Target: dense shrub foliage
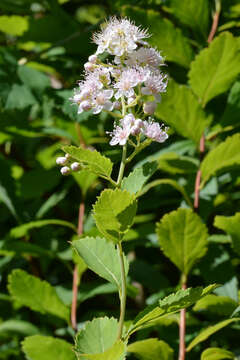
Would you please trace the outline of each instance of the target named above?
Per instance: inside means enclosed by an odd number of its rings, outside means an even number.
[[[221,359],[240,359],[239,331],[240,309],[239,304],[240,206],[239,177],[240,153],[239,115],[240,107],[240,43],[239,28],[240,6],[238,0],[221,1],[201,0],[156,0],[87,2],[75,0],[0,0],[0,223],[0,359],[65,360],[178,359],[214,360]],[[80,111],[71,99],[89,56],[97,50],[91,39],[92,35],[107,18],[112,15],[127,17],[153,35],[147,41],[162,54],[167,66],[160,67],[163,74],[168,74],[168,86],[152,117],[168,128],[168,138],[164,143],[152,142],[127,163],[122,181],[117,184],[123,146],[110,146],[108,132],[113,130],[112,112]],[[56,158],[63,156],[64,150],[82,169],[64,177],[56,164]],[[127,302],[124,326],[119,333],[119,296],[123,307],[123,278],[119,260],[119,252],[127,275],[126,282]],[[100,53],[101,61],[108,61],[104,53]],[[130,145],[126,156],[134,150]]]

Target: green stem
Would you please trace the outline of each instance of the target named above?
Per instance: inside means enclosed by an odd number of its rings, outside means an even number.
[[[126,163],[127,148],[127,144],[126,143],[123,147],[122,158],[119,171],[117,182],[117,186],[120,187],[121,185],[122,180],[123,176]]]
[[[126,303],[126,278],[124,262],[124,254],[123,254],[121,242],[119,242],[117,246],[118,248],[119,257],[120,263],[121,274],[122,286],[120,300],[121,303],[120,308],[119,328],[118,329],[118,339],[119,341],[122,337],[123,328],[125,315]]]

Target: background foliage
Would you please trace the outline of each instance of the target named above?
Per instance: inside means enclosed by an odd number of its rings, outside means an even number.
[[[129,262],[127,320],[131,320],[147,305],[152,305],[171,292],[179,289],[183,275],[189,286],[206,286],[213,282],[223,285],[201,299],[187,313],[187,333],[186,340],[190,359],[240,359],[238,309],[239,300],[240,206],[239,176],[240,154],[239,118],[240,102],[240,44],[239,29],[240,5],[238,0],[222,1],[219,23],[214,39],[209,46],[207,41],[212,25],[213,16],[219,3],[209,0],[145,0],[131,1],[123,0],[98,2],[74,0],[1,0],[0,5],[0,272],[0,359],[50,359],[75,359],[72,348],[74,332],[69,319],[72,296],[72,276],[74,264],[77,264],[80,281],[78,297],[78,329],[95,316],[118,317],[117,281],[105,275],[106,269],[99,268],[103,278],[97,277],[71,249],[69,242],[76,239],[79,203],[85,201],[84,234],[90,237],[100,235],[93,220],[92,205],[106,183],[99,175],[109,176],[112,170],[110,160],[98,161],[99,169],[95,175],[86,170],[69,177],[62,177],[54,162],[61,153],[62,146],[85,144],[91,148],[95,148],[116,164],[121,158],[120,147],[110,148],[105,130],[112,129],[112,119],[105,115],[93,116],[90,112],[77,115],[77,109],[69,101],[87,58],[95,49],[89,38],[108,15],[126,15],[142,27],[148,27],[151,33],[150,43],[158,48],[166,59],[170,81],[157,112],[158,119],[169,125],[171,137],[164,145],[154,143],[136,157],[135,167],[142,167],[123,180],[123,188],[139,197],[138,212],[132,228],[125,236],[124,248]],[[129,359],[176,358],[178,346],[178,314],[173,314],[134,335],[134,342],[128,348]],[[189,209],[193,206],[196,173],[201,168],[200,204],[198,210],[199,217]],[[76,251],[83,256],[87,244],[78,240],[75,244]],[[205,132],[205,157],[199,150],[199,140]],[[118,343],[111,352],[121,355],[123,344]],[[115,257],[114,247],[108,246],[109,260]],[[109,214],[95,215],[96,223]],[[36,352],[34,343],[41,347],[41,352]],[[117,167],[113,166],[113,178],[117,173]],[[81,336],[85,337],[90,325]],[[111,347],[109,336],[106,342]],[[96,206],[102,208],[100,200]]]

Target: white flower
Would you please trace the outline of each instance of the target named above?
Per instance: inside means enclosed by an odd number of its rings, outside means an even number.
[[[89,111],[92,107],[91,102],[89,100],[86,100],[82,101],[79,105],[78,110],[78,114],[82,113],[84,111]]]
[[[93,64],[96,64],[97,60],[97,55],[96,54],[92,54],[94,55],[90,55],[88,58],[88,61]]]
[[[68,157],[67,159],[64,155],[64,157],[58,157],[56,160],[56,164],[58,165],[62,165],[62,166],[66,164],[68,160]]]
[[[121,124],[123,128],[129,129],[129,133],[132,135],[138,135],[140,132],[143,126],[143,121],[140,119],[135,119],[134,115],[132,114],[128,114],[122,119],[121,120]]]
[[[130,128],[128,127],[114,126],[113,132],[108,134],[113,137],[112,138],[109,144],[113,146],[118,144],[123,146],[124,145],[125,145],[127,141],[130,134]]]
[[[71,170],[68,166],[65,166],[60,169],[61,174],[65,176],[70,174]]]
[[[150,120],[148,121],[144,121],[144,125],[143,130],[144,135],[160,143],[164,142],[168,137],[168,136],[167,132],[166,134],[167,128],[163,129],[162,126],[159,125],[159,123],[155,122],[150,118]]]
[[[107,110],[111,111],[113,109],[114,105],[110,100],[112,97],[114,92],[110,89],[105,90],[99,91],[96,95],[94,100],[93,101],[93,114],[97,114],[101,112],[103,110]]]
[[[164,64],[164,60],[163,58],[157,50],[153,48],[148,48],[142,47],[129,54],[128,58],[125,62],[127,65],[132,66],[138,64],[142,66],[149,66],[154,68],[158,68],[159,66]]]
[[[139,75],[136,69],[134,68],[127,68],[122,71],[122,72],[118,81],[114,84],[114,88],[118,89],[116,93],[115,94],[115,98],[118,99],[123,96],[130,98],[135,96],[135,93],[133,88],[138,85],[139,81]]]
[[[100,54],[106,51],[112,55],[121,56],[127,53],[130,53],[137,48],[138,44],[145,38],[149,36],[146,30],[144,30],[137,26],[132,22],[125,18],[121,19],[117,19],[116,17],[112,17],[109,22],[105,23],[102,27],[102,31],[93,35],[93,40],[98,46],[96,54]]]
[[[145,87],[142,87],[141,91],[143,95],[154,95],[155,98],[157,102],[161,102],[161,98],[160,93],[166,91],[167,83],[167,76],[163,74],[158,71],[154,71],[156,72],[150,74],[144,82]]]
[[[76,171],[76,172],[80,170],[81,166],[80,167],[80,163],[76,162],[73,162],[71,165],[71,167],[72,171]]]

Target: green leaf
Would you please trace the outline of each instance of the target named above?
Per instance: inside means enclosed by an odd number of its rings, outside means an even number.
[[[115,343],[117,339],[118,329],[118,321],[113,318],[104,317],[100,318],[96,318],[91,321],[86,323],[85,328],[80,331],[77,335],[75,341],[75,351],[78,357],[84,360],[88,360],[88,354],[100,354],[111,348]]]
[[[21,110],[29,106],[33,105],[37,103],[37,101],[27,86],[23,85],[14,84],[12,87],[11,91],[9,92],[5,107],[7,109],[19,109]]]
[[[55,290],[50,284],[35,277],[31,275],[20,269],[15,269],[9,276],[9,281],[8,288],[10,293],[14,300],[16,300],[18,304],[28,307],[33,310],[44,314],[47,313],[54,315],[67,321],[68,323],[69,317],[69,310],[62,302],[57,295]]]
[[[35,326],[29,322],[21,320],[14,319],[10,319],[6,321],[5,321],[0,324],[0,334],[3,333],[9,333],[13,334],[14,333],[21,334],[25,336],[32,335],[39,333],[39,329]]]
[[[131,353],[134,353],[138,359],[143,360],[151,360],[155,359],[168,360],[172,360],[174,359],[173,355],[173,351],[171,347],[165,342],[159,340],[155,338],[149,338],[151,339],[142,340],[135,342],[131,344],[127,347],[127,351]]]
[[[72,174],[74,177],[79,186],[80,186],[81,190],[83,196],[86,196],[87,192],[96,180],[97,179],[97,175],[87,170],[81,170],[81,171],[76,173],[76,172]]]
[[[158,166],[159,170],[161,170],[167,172],[171,174],[181,174],[196,173],[198,168],[198,163],[194,158],[187,156],[183,156],[173,152],[169,152],[161,155],[158,160]]]
[[[228,319],[220,322],[201,331],[199,335],[189,344],[186,350],[189,351],[198,344],[204,341],[210,337],[210,336],[228,325],[232,323],[240,320],[240,318],[234,318],[232,319]]]
[[[0,16],[0,31],[15,36],[21,36],[28,28],[28,21],[27,17],[26,17],[14,15],[12,16]]]
[[[195,305],[193,309],[195,311],[201,311],[205,310],[210,313],[216,314],[222,316],[230,316],[236,308],[238,304],[238,303],[229,297],[225,296],[218,296],[210,294],[210,295],[206,296],[202,299],[198,301]]]
[[[181,0],[181,7],[178,0],[171,0],[171,10],[174,16],[176,16],[180,22],[188,26],[197,32],[201,34],[205,40],[208,31],[209,17],[209,7],[208,0],[197,0],[199,1],[191,0]]]
[[[19,66],[17,72],[19,77],[23,83],[31,89],[36,91],[40,93],[44,91],[45,89],[46,88],[50,86],[50,80],[48,76],[41,72],[30,67],[26,65],[22,66]]]
[[[81,360],[125,360],[126,346],[122,341],[118,341],[110,348],[102,353],[98,354],[88,354],[86,358],[84,355],[78,354],[80,355],[77,354],[78,359]]]
[[[160,13],[153,10],[142,9],[139,7],[127,6],[123,6],[122,11],[123,15],[135,20],[137,24],[149,29],[149,31],[152,35],[149,39],[149,43],[153,46],[157,46],[162,52],[167,61],[171,61],[188,68],[190,64],[193,57],[193,52],[189,42],[187,38],[183,35],[182,31],[178,28],[169,20],[165,18],[161,17]]]
[[[90,269],[100,276],[118,287],[118,289],[121,289],[121,274],[119,258],[118,253],[113,244],[108,242],[104,239],[99,237],[94,238],[92,237],[85,237],[87,238],[82,238],[73,242],[73,246],[77,252],[83,259]],[[127,275],[129,266],[125,257],[125,272]]]
[[[125,190],[123,191],[119,189],[111,190],[107,189],[102,192],[97,201],[93,207],[94,213],[94,218],[97,226],[99,230],[106,238],[106,239],[117,243],[122,240],[124,236],[130,228],[133,223],[134,217],[136,213],[137,207],[137,202],[134,196]]]
[[[221,124],[224,128],[224,126],[232,125],[236,125],[238,126],[239,121],[240,103],[240,81],[236,81],[232,87],[229,93],[228,99],[227,100],[227,104],[221,119]]]
[[[198,144],[201,137],[204,131],[211,121],[211,117],[206,114],[200,105],[197,99],[191,91],[191,89],[185,85],[180,85],[175,82],[171,80],[168,85],[167,92],[162,95],[162,100],[161,104],[157,107],[156,115],[160,118],[165,122],[178,133],[184,137],[188,138],[192,140]]]
[[[191,64],[191,68],[189,74],[190,84],[194,92],[200,99],[203,106],[204,106],[212,99],[218,95],[223,93],[228,90],[234,80],[240,72],[240,54],[238,44],[236,40],[231,33],[224,32],[212,41],[208,48],[203,49]]]
[[[205,350],[204,350],[202,354],[201,355],[201,360],[222,360],[231,359],[235,359],[235,355],[231,352],[223,349],[217,348],[209,348]]]
[[[210,177],[220,173],[231,167],[235,165],[240,165],[240,155],[239,151],[240,145],[240,134],[239,133],[227,138],[224,142],[220,144],[214,149],[208,153],[201,164],[201,168],[203,183],[204,185],[208,181]]]
[[[229,217],[223,216],[216,216],[214,222],[214,226],[226,232],[231,235],[233,247],[237,254],[240,255],[240,212],[238,213],[237,213],[233,216]]]
[[[40,228],[44,226],[51,225],[55,225],[64,226],[70,228],[76,232],[77,232],[77,228],[71,223],[67,221],[55,219],[48,219],[44,220],[39,220],[30,222],[11,229],[10,233],[10,237],[11,236],[15,238],[19,238],[27,235],[30,230],[36,228]]]
[[[138,193],[142,188],[149,178],[154,174],[157,169],[157,162],[155,161],[153,162],[148,162],[144,163],[141,167],[135,168],[129,175],[129,176],[124,178],[122,182],[122,190],[127,190],[129,193],[134,194]]]
[[[153,325],[157,323],[159,319],[163,317],[174,313],[192,305],[200,299],[207,295],[219,286],[214,284],[210,285],[203,289],[202,287],[193,288],[189,288],[185,290],[179,290],[178,292],[170,294],[170,295],[159,301],[159,306],[151,305],[146,308],[137,315],[133,322],[128,331],[128,336],[135,332],[139,330]]]
[[[19,217],[16,210],[12,200],[9,195],[7,189],[0,183],[0,200],[4,203],[11,213],[16,219],[17,220],[19,220]]]
[[[97,175],[109,179],[112,171],[112,167],[113,165],[110,159],[103,156],[98,152],[95,150],[93,151],[79,147],[71,146],[65,146],[64,145],[63,150],[70,155],[73,159],[77,161],[81,164],[86,166],[86,168]]]
[[[22,347],[23,351],[29,360],[51,360],[55,359],[62,360],[72,360],[76,359],[74,354],[72,345],[64,340],[51,337],[47,336],[35,335],[36,336],[31,336],[24,339],[22,343]]]
[[[181,272],[187,276],[190,271],[197,261],[206,253],[207,247],[207,239],[208,235],[207,228],[202,222],[199,216],[189,209],[181,209],[181,208],[176,211],[172,211],[171,213],[164,215],[160,222],[157,225],[157,233],[160,245],[163,252],[178,268]]]

